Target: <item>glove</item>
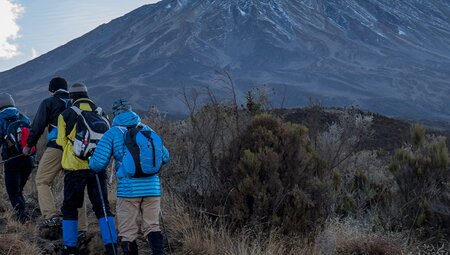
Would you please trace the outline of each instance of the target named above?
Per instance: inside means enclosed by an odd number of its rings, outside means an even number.
[[[23,148],[22,153],[23,155],[28,156],[32,154],[32,149],[27,145]]]

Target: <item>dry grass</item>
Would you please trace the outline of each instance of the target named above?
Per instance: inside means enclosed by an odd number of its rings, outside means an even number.
[[[363,255],[368,254],[379,255],[393,255],[408,254],[411,249],[408,245],[406,239],[402,233],[375,232],[370,230],[373,228],[368,224],[364,224],[350,219],[342,220],[335,219],[328,222],[324,230],[316,238],[316,244],[315,244],[318,254],[328,255],[337,254],[354,254]]]
[[[20,235],[22,234],[0,234],[0,255],[36,255],[41,254],[37,245],[25,239]]]
[[[37,233],[36,232],[37,230],[35,225],[26,226],[17,221],[15,217],[15,213],[12,208],[3,213],[1,218],[3,218],[4,219],[6,224],[5,224],[4,228],[6,233],[14,233],[21,234],[25,236],[32,236]]]
[[[275,231],[269,234],[257,233],[251,230],[245,230],[235,233],[231,232],[226,224],[217,221],[213,221],[200,212],[196,212],[186,204],[166,194],[163,204],[164,212],[164,217],[169,238],[170,244],[177,250],[172,254],[209,254],[214,255],[218,254],[229,255],[243,255],[296,254],[314,254],[313,249],[304,241],[280,236]]]
[[[440,244],[436,245],[426,244],[418,245],[417,249],[411,253],[409,254],[429,255],[448,255],[450,250],[450,247],[448,242],[447,242]]]

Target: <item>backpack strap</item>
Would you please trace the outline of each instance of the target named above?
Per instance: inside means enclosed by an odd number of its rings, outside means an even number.
[[[75,101],[70,108],[74,110],[76,113],[80,115],[83,110],[82,111],[80,107],[76,106],[82,103],[82,102],[85,103],[89,104],[92,112],[96,112],[97,114],[101,115],[103,112],[102,108],[95,105],[95,104],[92,100],[88,99],[79,99]]]
[[[153,138],[151,136],[152,132],[151,130],[143,131],[141,129],[140,133],[149,140],[152,146],[153,165],[153,167],[156,167],[156,154],[154,142]]]
[[[96,108],[90,112],[94,112],[100,116],[106,120],[104,121],[107,121],[108,125],[110,125],[108,120],[104,117],[103,110],[101,107],[97,107],[96,105]],[[74,105],[70,107],[78,116],[82,115],[83,110],[82,110],[78,107]]]
[[[12,117],[5,119],[5,133],[7,134],[11,131],[9,130],[11,125],[11,124],[15,122],[20,120],[20,116],[16,116]]]
[[[84,110],[82,110],[78,107],[74,105],[70,107],[73,111],[76,111],[74,112],[78,114],[76,115],[81,115],[83,111]],[[102,116],[103,116],[103,109],[101,107],[97,107],[91,112],[94,112],[99,115]]]
[[[74,105],[70,107],[79,117],[82,113],[82,110],[78,107]]]
[[[117,129],[122,133],[123,139],[122,154],[120,158],[120,161],[118,162],[122,163],[126,153],[126,147],[125,143],[126,139],[126,135],[127,131],[128,131],[126,127],[118,126],[117,125]]]
[[[64,104],[66,109],[70,107],[71,106],[71,102],[70,99],[64,99],[60,97],[55,97],[61,100]]]

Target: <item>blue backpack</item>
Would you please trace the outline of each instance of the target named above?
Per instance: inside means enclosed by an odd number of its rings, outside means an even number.
[[[152,130],[143,130],[143,126],[136,126],[138,127],[128,128],[125,134],[124,143],[125,147],[125,151],[121,167],[124,174],[128,177],[132,177],[136,178],[143,177],[149,177],[158,174],[162,165],[162,157],[163,145],[161,137]]]

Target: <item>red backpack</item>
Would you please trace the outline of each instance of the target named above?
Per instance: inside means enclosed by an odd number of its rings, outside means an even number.
[[[7,127],[4,139],[5,139],[8,149],[8,156],[11,157],[17,156],[22,154],[23,148],[27,145],[27,141],[30,134],[30,130],[31,126],[27,121],[17,119],[11,121]],[[36,152],[36,148],[34,145],[31,149],[31,154],[34,154]]]

